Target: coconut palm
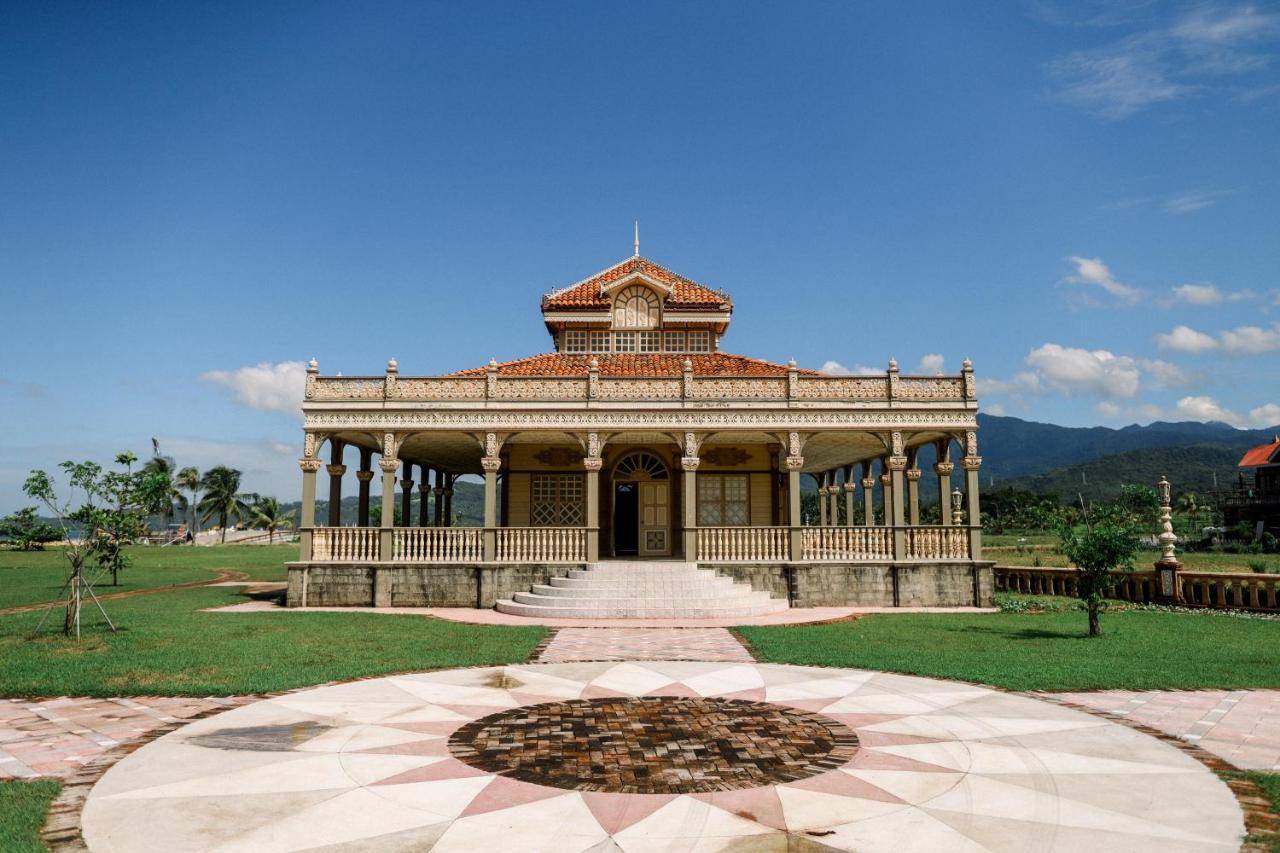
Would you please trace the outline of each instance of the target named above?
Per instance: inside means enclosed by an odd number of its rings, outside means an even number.
[[[187,508],[187,501],[174,477],[176,466],[174,460],[170,457],[156,455],[151,458],[143,465],[142,472],[149,475],[163,477],[165,485],[165,503],[163,514],[166,524],[166,528],[171,524],[176,513]]]
[[[195,466],[188,466],[178,471],[174,479],[175,487],[181,489],[189,491],[191,496],[189,502],[184,498],[183,502],[191,512],[191,532],[193,536],[198,532],[198,517],[197,513],[198,493],[201,486],[201,474]]]
[[[240,493],[241,471],[225,466],[216,466],[206,471],[200,481],[200,485],[203,495],[198,505],[198,510],[202,521],[206,522],[216,517],[221,528],[221,542],[225,543],[226,527],[233,519],[237,522],[244,520],[249,515],[249,502],[253,497]]]
[[[1199,499],[1197,495],[1191,492],[1187,492],[1178,497],[1177,506],[1179,511],[1187,515],[1190,519],[1191,528],[1195,529],[1199,511],[1200,511]]]
[[[269,544],[274,542],[274,532],[278,529],[292,529],[293,523],[294,511],[283,512],[277,499],[273,497],[262,497],[251,508],[251,522],[254,526],[267,529],[269,534]]]

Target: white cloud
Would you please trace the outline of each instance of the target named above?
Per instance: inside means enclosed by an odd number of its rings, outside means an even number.
[[[1210,335],[1193,329],[1185,325],[1179,325],[1168,333],[1156,335],[1156,340],[1158,348],[1163,351],[1190,353],[1198,353],[1219,347],[1218,341]]]
[[[1219,333],[1224,351],[1235,354],[1260,354],[1280,350],[1280,322],[1267,329],[1256,326],[1242,326]]]
[[[1080,256],[1071,256],[1066,259],[1076,266],[1075,274],[1068,276],[1065,280],[1072,283],[1096,285],[1112,295],[1127,302],[1136,302],[1141,295],[1140,290],[1120,282],[1115,278],[1105,263],[1099,258],[1087,258]]]
[[[865,376],[884,375],[887,370],[869,367],[860,364],[850,368],[834,360],[828,360],[821,366],[820,371],[833,376]]]
[[[922,357],[915,370],[916,374],[929,375],[938,375],[942,374],[945,364],[944,357],[940,354],[928,354]]]
[[[1016,374],[1008,380],[1003,380],[977,376],[977,390],[980,395],[992,394],[997,395],[1008,395],[1016,397],[1041,393],[1042,388],[1039,376],[1033,372],[1023,371]]]
[[[996,403],[994,404],[984,406],[984,410],[986,414],[997,416],[1007,416],[1007,408],[1002,404]]]
[[[203,471],[216,465],[225,465],[242,471],[242,487],[243,491],[278,496],[283,502],[297,499],[302,486],[296,460],[301,451],[301,442],[292,446],[278,439],[267,438],[243,441],[225,441],[190,437],[160,436],[160,443],[166,454],[175,458],[180,466],[192,465]]]
[[[277,411],[300,416],[305,378],[305,364],[300,361],[287,361],[276,364],[264,363],[231,371],[212,370],[201,374],[201,380],[225,385],[234,391],[237,402],[247,407],[265,411]]]
[[[1174,303],[1183,303],[1195,305],[1213,305],[1224,301],[1231,302],[1238,302],[1255,298],[1257,294],[1249,290],[1223,292],[1211,281],[1201,283],[1190,283],[1172,288],[1172,298]]]
[[[1280,404],[1273,403],[1269,403],[1262,406],[1257,407],[1251,410],[1249,414],[1249,419],[1252,424],[1258,427],[1267,427],[1280,425]]]
[[[1166,213],[1173,215],[1182,215],[1194,212],[1214,205],[1221,199],[1233,194],[1235,190],[1193,190],[1174,195],[1165,200],[1163,207]]]
[[[1113,418],[1119,416],[1123,410],[1121,406],[1115,403],[1108,401],[1099,401],[1096,405],[1097,412],[1107,418]]]
[[[1026,358],[1026,363],[1040,374],[1048,385],[1068,396],[1077,393],[1088,393],[1102,398],[1131,397],[1138,393],[1140,374],[1136,361],[1129,356],[1117,356],[1106,350],[1091,351],[1048,343],[1032,351]]]
[[[1108,120],[1123,119],[1152,106],[1222,89],[1226,77],[1263,70],[1271,58],[1270,40],[1280,25],[1280,15],[1258,12],[1253,6],[1217,7],[1209,5],[1191,9],[1172,22],[1160,22],[1107,44],[1071,52],[1049,63],[1046,71],[1058,85],[1057,98]]]
[[[1138,362],[1141,369],[1152,378],[1154,387],[1162,389],[1185,388],[1195,384],[1197,379],[1179,366],[1169,362],[1157,359],[1143,359]]]
[[[1141,419],[1149,421],[1157,420],[1164,415],[1164,411],[1159,405],[1153,404],[1141,404],[1130,409],[1131,414]]]
[[[1221,405],[1216,399],[1206,396],[1191,396],[1179,399],[1174,410],[1175,415],[1187,419],[1205,422],[1221,422],[1240,428],[1260,428],[1280,425],[1280,405],[1271,402],[1251,409],[1248,414],[1243,416]]]

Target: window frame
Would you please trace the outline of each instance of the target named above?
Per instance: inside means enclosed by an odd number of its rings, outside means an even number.
[[[615,331],[613,334],[613,352],[618,353],[635,353],[637,345],[636,336],[636,332],[632,331]]]
[[[663,339],[664,351],[677,353],[686,351],[686,333],[682,330],[663,330]]]
[[[587,331],[583,329],[568,329],[564,331],[564,352],[569,353],[585,353],[589,352],[588,346],[589,340]],[[573,341],[580,341],[579,345],[575,346]]]
[[[706,353],[711,352],[711,333],[707,330],[692,330],[686,333],[688,352],[699,353]]]
[[[698,527],[752,527],[750,477],[750,473],[699,473],[696,483],[697,499],[696,515]],[[741,496],[730,498],[728,486],[731,481],[741,488]],[[731,506],[738,510],[740,516],[744,521],[737,523],[729,521]],[[716,518],[712,519],[712,509]]]
[[[585,500],[585,477],[582,473],[534,472],[530,474],[529,499],[529,526],[542,528],[559,527],[583,527],[586,523]],[[546,524],[536,520],[542,506],[550,507],[550,516],[554,523]],[[576,522],[565,521],[576,517]]]
[[[589,342],[590,352],[597,353],[607,353],[612,352],[612,332],[608,331],[592,330],[589,335]]]
[[[641,353],[662,353],[663,333],[657,330],[648,330],[636,333],[637,337],[637,351]]]

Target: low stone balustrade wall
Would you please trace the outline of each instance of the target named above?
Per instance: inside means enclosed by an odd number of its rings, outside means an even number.
[[[1170,603],[1196,607],[1280,612],[1280,575],[1178,571],[1176,584],[1181,598],[1160,597],[1156,571],[1112,572],[1115,586],[1107,597],[1138,603]],[[1078,592],[1077,571],[1070,568],[1052,568],[996,566],[994,570],[996,590],[1038,595],[1076,596]]]
[[[315,528],[312,532],[312,558],[317,561],[344,562],[377,561],[380,557],[379,529],[366,527],[332,527],[328,528]]]
[[[910,560],[960,560],[969,557],[969,532],[967,528],[956,526],[916,526],[904,528],[906,539],[906,558]]]
[[[583,562],[586,558],[586,529],[582,527],[506,527],[497,529],[497,561],[550,563],[563,562]]]
[[[394,561],[414,562],[453,563],[480,561],[484,558],[483,528],[469,527],[417,527],[417,528],[393,528]]]
[[[786,561],[789,557],[789,528],[780,526],[702,527],[697,529],[698,561],[736,562],[741,561]]]
[[[881,561],[893,559],[893,537],[891,527],[812,527],[804,528],[801,535],[802,549],[801,559],[805,561]]]

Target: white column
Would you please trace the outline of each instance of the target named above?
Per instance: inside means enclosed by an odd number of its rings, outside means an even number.
[[[804,462],[803,457],[798,455],[789,455],[785,460],[788,478],[788,499],[789,511],[788,516],[790,551],[789,557],[793,561],[798,561],[802,559],[803,551],[803,535],[800,492],[801,472]]]
[[[485,489],[484,494],[484,561],[489,562],[496,560],[496,533],[497,523],[496,500],[496,488],[497,474],[501,466],[501,458],[497,456],[487,456],[480,461],[484,472]]]
[[[381,511],[379,541],[379,560],[390,561],[393,557],[394,517],[396,500],[398,460],[394,457],[388,458],[384,456],[379,462],[379,467],[382,473],[381,494]]]
[[[913,526],[918,526],[920,522],[919,493],[919,483],[922,473],[918,468],[910,468],[905,471],[907,485],[908,523]]]
[[[982,458],[977,456],[967,456],[962,459],[961,464],[966,473],[967,520],[968,522],[970,549],[970,560],[981,560],[981,524],[979,490],[979,474]]]
[[[311,458],[304,458],[298,461],[303,474],[302,501],[300,523],[300,560],[305,561],[310,560],[313,555],[313,538],[312,529],[315,525],[316,481],[318,471],[322,464],[319,459]]]
[[[938,479],[940,502],[940,523],[945,526],[952,525],[952,518],[950,501],[951,481],[951,475],[954,469],[954,464],[950,462],[939,462],[933,467]]]
[[[586,452],[583,462],[585,473],[585,485],[586,561],[592,563],[599,561],[599,536],[600,530],[599,507],[599,477],[602,466],[601,447],[598,434],[591,433],[586,436]]]

